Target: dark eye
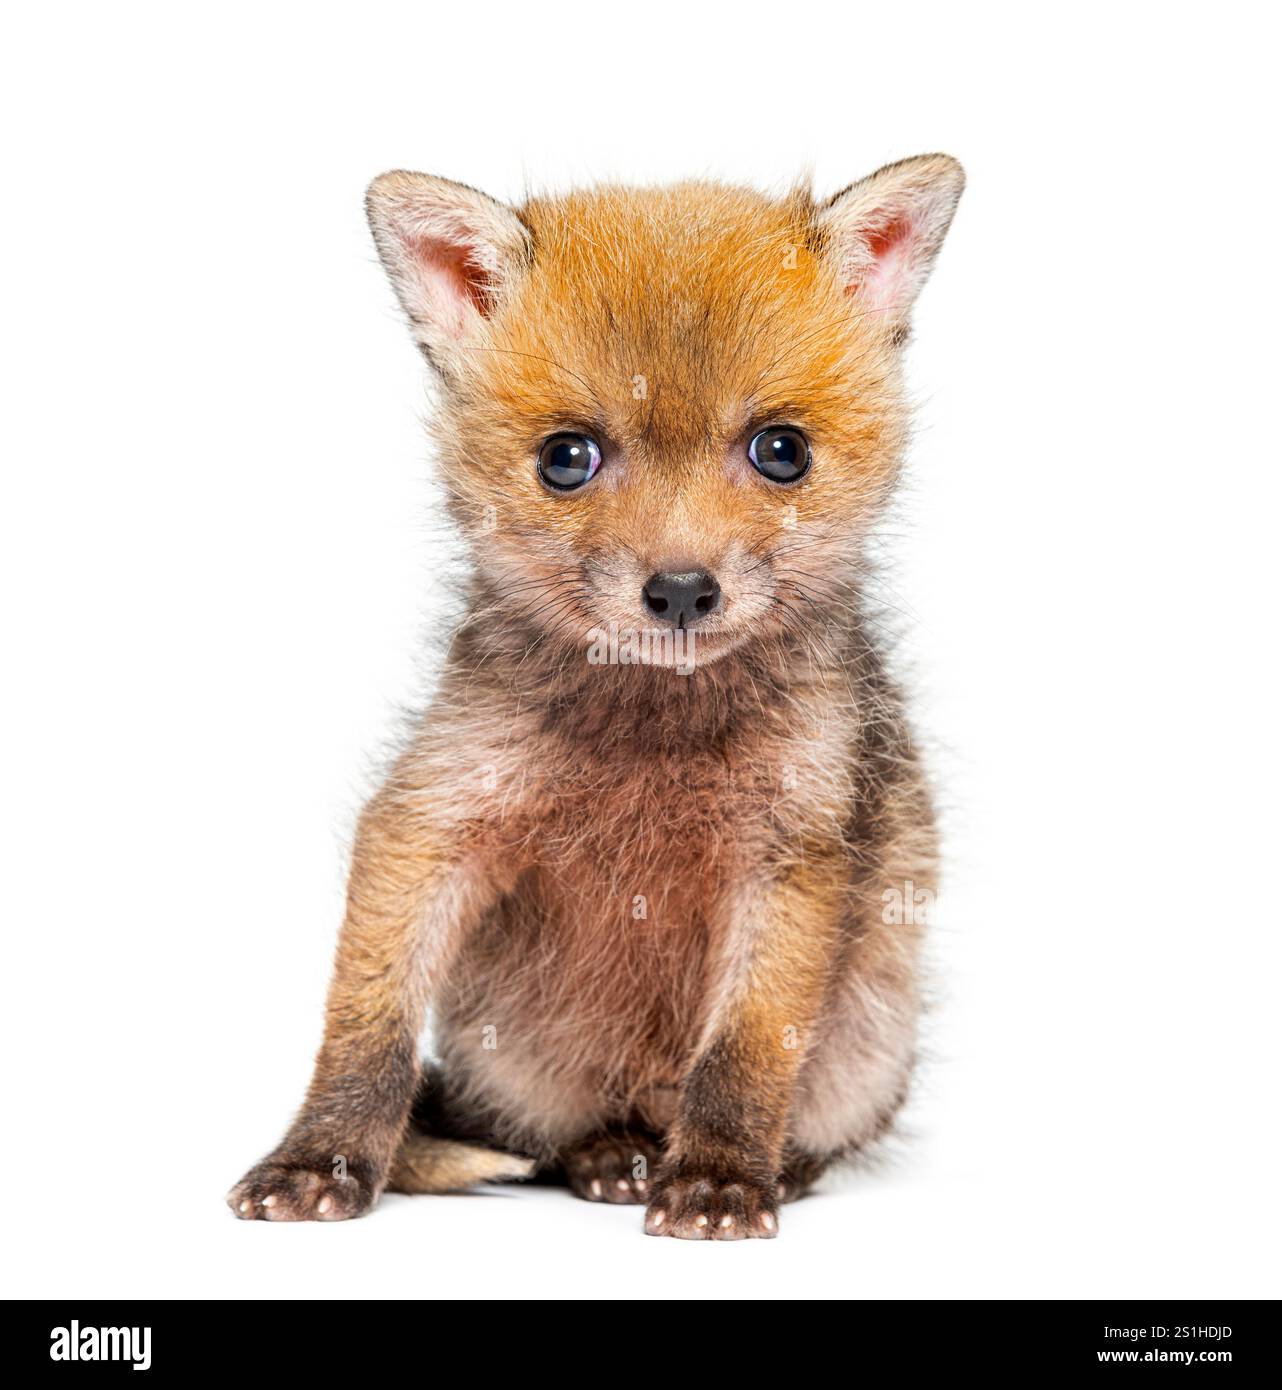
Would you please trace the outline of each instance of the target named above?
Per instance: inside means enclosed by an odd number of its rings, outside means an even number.
[[[748,446],[748,457],[756,469],[764,476],[776,482],[787,483],[796,481],[808,471],[811,460],[810,448],[805,436],[794,428],[774,426],[761,431],[754,436]]]
[[[572,490],[584,484],[595,474],[601,463],[601,451],[596,442],[585,436],[567,433],[550,436],[541,447],[538,460],[538,474],[548,485],[558,490]]]

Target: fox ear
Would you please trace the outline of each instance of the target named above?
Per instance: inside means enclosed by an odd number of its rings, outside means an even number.
[[[511,208],[465,185],[418,173],[394,170],[375,179],[366,193],[366,210],[377,249],[417,340],[429,359],[441,367],[454,349],[463,344],[489,314],[528,262],[530,247],[527,230]]]
[[[817,220],[847,291],[857,296],[866,312],[880,316],[897,339],[906,335],[910,308],[929,274],[965,185],[962,166],[950,156],[932,153],[885,166],[834,196],[819,212]]]

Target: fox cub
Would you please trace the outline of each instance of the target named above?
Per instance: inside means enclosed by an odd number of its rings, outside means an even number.
[[[934,889],[933,814],[899,696],[884,668],[862,600],[866,537],[896,482],[908,428],[900,358],[913,302],[933,264],[964,184],[955,160],[931,154],[885,167],[823,203],[701,182],[647,189],[604,187],[509,207],[465,186],[412,172],[385,173],[368,190],[368,213],[380,257],[441,390],[431,432],[453,515],[473,557],[466,616],[453,635],[438,693],[359,823],[322,1045],[303,1107],[280,1145],[230,1192],[230,1208],[243,1219],[339,1220],[364,1214],[384,1191],[437,1192],[542,1172],[592,1201],[644,1204],[646,1233],[712,1241],[776,1235],[780,1205],[886,1129],[904,1098],[914,1060],[921,897]],[[424,1065],[417,1044],[430,1009],[434,1061]]]

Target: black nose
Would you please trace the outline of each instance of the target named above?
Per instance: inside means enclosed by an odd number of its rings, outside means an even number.
[[[721,591],[717,580],[707,571],[698,570],[682,573],[658,573],[651,577],[643,587],[643,601],[651,613],[676,627],[688,627],[716,611],[721,603]]]

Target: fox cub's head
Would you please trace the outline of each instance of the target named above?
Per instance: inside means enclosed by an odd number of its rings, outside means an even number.
[[[850,602],[864,536],[893,482],[906,434],[899,360],[912,304],[932,265],[963,187],[962,168],[948,156],[929,155],[886,167],[819,205],[804,191],[777,201],[749,190],[698,182],[647,190],[607,187],[509,207],[462,185],[417,173],[385,173],[369,188],[368,210],[378,248],[419,344],[439,373],[444,392],[433,428],[454,514],[469,537],[488,596],[503,613],[551,637],[582,644],[592,629],[695,628],[697,660],[713,660],[742,643],[822,621]]]

